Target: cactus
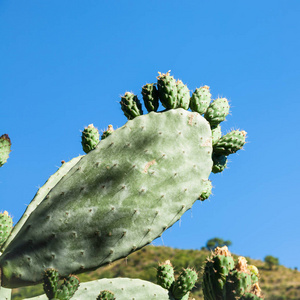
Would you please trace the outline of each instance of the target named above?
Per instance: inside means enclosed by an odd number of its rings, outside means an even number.
[[[11,151],[11,141],[8,135],[7,134],[3,134],[0,138],[0,167],[1,167],[6,163],[9,156],[9,154]]]
[[[164,74],[159,72],[159,76],[157,78],[157,84],[159,96],[159,98],[163,106],[167,109],[173,109],[177,108],[177,86],[176,81],[173,76],[170,75],[170,71]]]
[[[88,153],[96,147],[99,142],[99,133],[98,129],[93,126],[93,124],[91,124],[83,130],[82,135],[82,142],[83,151],[86,153]]]
[[[101,140],[105,139],[106,138],[113,133],[114,130],[112,125],[109,125],[107,130],[103,132],[103,134],[101,136]]]
[[[116,298],[114,297],[114,293],[110,292],[112,291],[103,290],[105,291],[101,291],[96,300],[115,300]]]
[[[210,104],[206,112],[205,113],[204,117],[208,120],[211,125],[212,126],[216,126],[220,123],[224,121],[229,113],[230,105],[229,107],[228,100],[225,98],[219,98],[210,103]]]
[[[13,227],[13,223],[12,218],[13,217],[9,216],[7,211],[2,212],[4,213],[0,213],[0,250],[5,241],[7,240],[11,232]]]
[[[156,112],[159,106],[159,100],[158,91],[155,85],[153,84],[147,84],[142,87],[142,94],[145,106],[148,112],[149,112],[153,111]]]
[[[223,155],[220,155],[213,153],[212,156],[213,163],[212,172],[216,174],[217,173],[221,172],[226,168],[227,164],[227,156]]]
[[[223,167],[216,164],[216,157],[222,158],[244,147],[239,133],[239,140],[227,145],[228,135],[221,137],[220,122],[224,121],[229,111],[227,99],[217,99],[208,106],[211,97],[208,87],[197,89],[193,95],[195,103],[191,104],[188,87],[168,73],[159,73],[157,80],[157,91],[154,84],[147,84],[142,89],[143,99],[149,114],[143,115],[142,106],[135,94],[127,92],[121,99],[121,108],[129,121],[122,127],[113,131],[111,124],[102,135],[100,143],[98,130],[90,124],[82,133],[82,146],[87,155],[78,157],[63,165],[45,184],[38,192],[2,247],[3,252],[0,256],[0,295],[7,291],[2,287],[19,287],[39,283],[44,279],[45,293],[52,299],[70,299],[78,287],[78,279],[72,275],[94,269],[124,257],[148,244],[170,227],[190,208],[196,200],[205,200],[211,195],[212,184],[208,178],[211,172],[217,169],[221,171]],[[82,284],[72,299],[95,299],[99,297],[114,297],[118,300],[131,298],[138,299],[167,299],[186,300],[197,279],[197,273],[191,269],[184,270],[176,280],[170,263],[165,262],[158,267],[158,282],[161,286],[137,280],[125,279],[105,279],[95,282]],[[227,286],[229,292],[230,282],[225,281],[231,268],[232,257],[223,249],[218,249],[208,261],[204,278],[206,298],[211,300]],[[158,97],[166,110],[163,112],[156,112],[158,108]],[[58,287],[59,274],[66,278],[63,284]],[[46,299],[44,295],[33,299]],[[187,111],[190,105],[194,112]]]
[[[136,95],[130,92],[126,92],[121,98],[121,103],[120,101],[122,111],[123,111],[128,120],[131,120],[138,116],[143,115],[142,107],[140,102]]]
[[[202,115],[203,114],[205,114],[209,106],[211,99],[211,94],[208,86],[202,86],[204,87],[197,88],[192,95],[190,101],[190,107],[192,111],[197,112]]]

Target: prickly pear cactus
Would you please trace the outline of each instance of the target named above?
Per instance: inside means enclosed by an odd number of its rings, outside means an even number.
[[[159,76],[157,78],[157,84],[159,96],[159,98],[163,106],[167,109],[173,109],[177,108],[177,86],[176,81],[173,76],[170,75],[170,71],[164,74],[159,72]]]
[[[203,114],[205,114],[208,108],[211,101],[211,94],[208,86],[202,86],[204,87],[197,88],[193,93],[190,100],[190,107],[192,111],[197,112],[202,115]]]
[[[174,269],[169,259],[163,263],[159,264],[157,271],[157,283],[161,286],[166,289],[170,289],[172,285],[175,280],[174,271]]]
[[[153,84],[147,84],[142,87],[142,94],[145,106],[148,112],[154,111],[156,112],[159,106],[159,100],[158,91],[155,85]]]
[[[13,226],[13,223],[11,215],[10,217],[7,211],[2,212],[4,213],[0,213],[0,250],[5,241],[7,240],[12,230]]]
[[[99,142],[99,133],[98,129],[93,126],[93,124],[91,124],[83,130],[82,135],[82,142],[83,151],[86,153],[88,153],[96,147]]]
[[[106,138],[113,133],[114,130],[112,125],[108,125],[108,129],[106,131],[105,130],[101,136],[101,140],[102,140]]]
[[[177,108],[182,108],[186,110],[189,108],[190,102],[190,95],[188,87],[180,80],[177,80],[176,84],[177,88]]]
[[[90,270],[126,256],[147,244],[159,236],[182,216],[202,194],[204,187],[204,181],[208,179],[212,166],[211,155],[212,151],[210,127],[206,120],[198,114],[181,109],[177,109],[161,113],[152,112],[129,121],[126,125],[114,131],[110,138],[102,140],[96,148],[85,156],[61,179],[32,213],[21,228],[18,235],[8,246],[0,258],[0,267],[2,271],[2,286],[11,287],[39,283],[44,268],[56,268],[62,276]]]
[[[121,98],[121,103],[120,101],[122,111],[123,111],[125,116],[130,120],[134,119],[134,118],[143,114],[142,107],[140,102],[136,95],[130,92],[126,92]]]
[[[9,156],[9,154],[11,151],[11,141],[8,135],[7,134],[3,134],[0,138],[0,167],[1,167],[6,163]]]
[[[210,103],[210,104],[204,116],[209,122],[212,126],[216,126],[220,123],[224,121],[229,113],[229,111],[230,107],[227,99],[225,98],[219,98]]]
[[[103,290],[105,291],[101,291],[96,300],[116,300],[115,296],[114,298],[114,293],[110,292],[112,291]]]

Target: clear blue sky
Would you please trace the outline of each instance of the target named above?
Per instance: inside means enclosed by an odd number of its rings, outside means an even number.
[[[231,240],[233,244],[231,250],[237,254],[262,259],[267,255],[278,257],[282,265],[300,268],[299,250],[300,246],[299,151],[300,39],[299,0],[281,1],[180,1],[174,0],[154,1],[94,1],[36,0],[16,1],[0,0],[0,101],[1,105],[0,134],[8,133],[13,141],[12,152],[8,162],[0,171],[0,210],[8,210],[17,221],[38,189],[57,168],[62,160],[68,160],[83,153],[81,149],[81,130],[91,122],[100,129],[105,129],[110,123],[119,128],[127,121],[119,106],[120,95],[130,90],[140,96],[141,86],[148,82],[155,82],[158,71],[165,72],[170,70],[175,77],[183,80],[191,90],[203,85],[210,86],[213,97],[223,96],[228,98],[232,106],[231,113],[223,127],[223,132],[238,128],[248,131],[248,143],[243,151],[231,157],[229,168],[221,174],[210,176],[214,186],[213,195],[210,200],[203,203],[198,202],[184,217],[163,235],[164,244],[171,247],[200,249],[209,238],[218,237]],[[162,245],[160,239],[153,244]]]

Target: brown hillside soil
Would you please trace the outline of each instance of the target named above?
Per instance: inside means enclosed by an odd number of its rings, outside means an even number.
[[[81,282],[89,281],[102,278],[126,277],[144,279],[156,283],[156,268],[160,262],[170,260],[175,268],[176,275],[182,268],[191,267],[195,268],[199,273],[199,279],[195,287],[192,292],[191,297],[197,300],[203,300],[203,295],[201,286],[203,265],[206,258],[211,252],[204,250],[183,250],[164,247],[148,246],[130,255],[127,259],[123,259],[101,268],[95,271],[79,275]],[[260,274],[260,285],[266,300],[300,300],[300,272],[289,269],[283,266],[279,266],[271,270],[267,269],[264,262],[252,259],[247,257],[248,264],[252,264],[258,267]],[[38,295],[43,293],[42,285],[37,286],[17,289],[13,290],[13,295],[12,300],[20,300]]]

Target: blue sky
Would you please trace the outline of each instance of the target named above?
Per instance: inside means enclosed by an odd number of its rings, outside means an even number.
[[[248,142],[244,150],[232,156],[228,169],[221,174],[210,176],[214,186],[213,195],[208,202],[197,202],[184,217],[163,235],[163,241],[159,239],[152,244],[191,249],[200,249],[210,238],[219,237],[233,241],[231,249],[234,253],[259,259],[272,255],[279,258],[281,264],[292,268],[300,266],[299,252],[300,242],[299,166],[298,155],[299,148],[300,40],[299,1],[187,1],[168,0],[162,1],[67,1],[63,0],[23,1],[0,0],[0,96],[1,102],[0,134],[8,133],[13,141],[12,152],[8,162],[0,171],[0,210],[8,210],[17,221],[38,189],[57,168],[62,160],[68,160],[83,153],[81,147],[81,130],[91,122],[101,130],[112,124],[116,128],[125,124],[126,120],[119,106],[120,95],[130,90],[140,96],[141,88],[146,82],[156,82],[157,71],[166,72],[171,69],[171,74],[180,79],[192,90],[203,85],[209,85],[214,99],[220,96],[228,98],[231,104],[231,114],[223,126],[223,132],[239,128],[248,131]]]

